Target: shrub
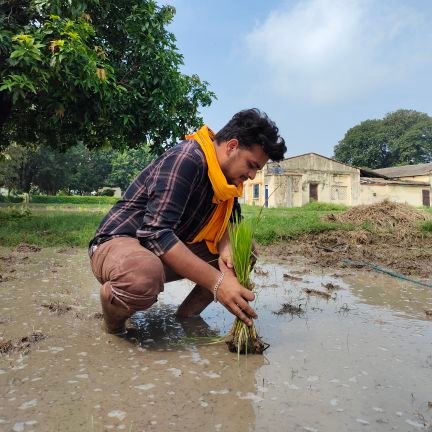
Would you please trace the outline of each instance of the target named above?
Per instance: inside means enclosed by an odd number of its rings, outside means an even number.
[[[30,201],[31,203],[52,204],[101,204],[115,204],[119,199],[111,196],[90,196],[66,195],[58,196],[36,195],[32,195]]]

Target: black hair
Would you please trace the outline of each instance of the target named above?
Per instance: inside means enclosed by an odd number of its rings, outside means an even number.
[[[275,123],[263,112],[256,108],[239,111],[232,118],[215,136],[216,143],[220,143],[232,139],[238,139],[240,147],[245,147],[250,148],[254,145],[260,145],[264,151],[272,161],[281,161],[286,151],[285,140],[279,134],[279,130]]]

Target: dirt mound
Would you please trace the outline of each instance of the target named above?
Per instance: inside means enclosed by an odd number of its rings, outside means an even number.
[[[298,254],[308,257],[313,262],[326,267],[345,266],[349,263],[358,262],[360,267],[364,263],[372,263],[392,269],[407,275],[416,275],[421,277],[430,278],[430,264],[432,260],[432,235],[420,231],[419,224],[424,221],[431,219],[429,215],[407,205],[384,201],[373,205],[363,205],[352,208],[342,213],[329,215],[325,219],[341,223],[355,225],[353,230],[339,230],[305,234],[291,241],[262,248],[265,254],[280,256]]]
[[[332,214],[326,217],[329,220],[349,224],[359,225],[377,232],[386,232],[391,231],[396,232],[399,236],[403,236],[417,227],[420,222],[427,220],[427,216],[413,207],[405,204],[396,203],[388,201],[382,201],[382,202],[370,205],[362,205],[354,207],[340,214]]]

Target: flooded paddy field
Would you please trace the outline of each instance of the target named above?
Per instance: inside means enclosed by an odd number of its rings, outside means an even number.
[[[193,286],[188,280],[167,284],[157,304],[148,311],[136,314],[129,324],[128,334],[122,338],[105,334],[101,329],[98,284],[90,272],[86,251],[79,249],[51,249],[14,251],[2,247],[0,256],[0,431],[232,431],[432,431],[432,289],[376,273],[354,270],[323,271],[296,257],[284,261],[260,259],[253,277],[257,291],[258,333],[270,346],[263,355],[238,356],[229,352],[224,343],[204,344],[206,337],[225,335],[234,320],[219,304],[212,304],[199,319],[179,320],[175,317],[176,307]]]

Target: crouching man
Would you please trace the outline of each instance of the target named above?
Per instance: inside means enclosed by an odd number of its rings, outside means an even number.
[[[265,114],[256,109],[248,109],[238,113],[215,135],[206,125],[166,152],[142,171],[102,221],[89,247],[92,271],[101,284],[100,295],[106,329],[110,333],[124,333],[125,322],[134,312],[146,310],[155,303],[166,282],[186,278],[197,284],[178,308],[177,314],[182,317],[198,315],[213,301],[218,301],[233,314],[249,325],[256,314],[249,304],[255,295],[238,282],[233,271],[227,226],[233,213],[241,211],[236,199],[242,195],[243,181],[254,178],[257,171],[262,169],[269,159],[276,161],[281,160],[286,150],[284,139],[280,137],[277,126]]]

